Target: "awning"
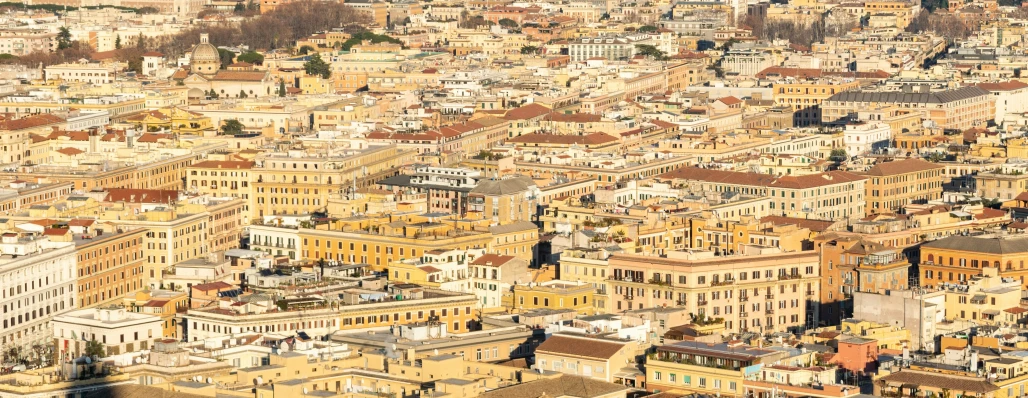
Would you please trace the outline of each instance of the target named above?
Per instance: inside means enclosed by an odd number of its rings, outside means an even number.
[[[983,311],[983,314],[996,316],[994,315],[999,315],[1000,312],[1001,311],[989,309],[991,310],[987,310]]]

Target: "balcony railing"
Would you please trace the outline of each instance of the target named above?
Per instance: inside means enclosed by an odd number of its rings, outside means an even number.
[[[767,309],[766,308],[765,313],[769,315],[773,315],[774,313],[774,309]]]
[[[711,282],[711,286],[715,287],[720,286],[725,286],[734,284],[734,280],[729,279],[729,280]]]
[[[774,294],[769,294],[771,293],[765,295],[765,297],[766,299],[771,300],[769,299],[774,299]]]
[[[800,279],[802,276],[799,274],[793,273],[795,274],[787,274],[779,275],[778,278],[779,280],[783,280]]]
[[[703,306],[708,304],[708,301],[706,300],[698,300],[696,305]]]

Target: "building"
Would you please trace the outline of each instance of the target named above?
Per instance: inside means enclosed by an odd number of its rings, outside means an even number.
[[[878,163],[866,172],[867,179],[865,184],[867,205],[866,211],[868,215],[883,213],[897,212],[909,204],[922,204],[942,198],[942,185],[945,178],[945,170],[943,166],[918,159],[905,159],[888,162]]]
[[[821,289],[818,301],[820,309],[820,322],[829,325],[838,324],[842,320],[854,315],[852,296],[857,292],[867,292],[881,294],[891,291],[897,291],[909,288],[909,271],[911,264],[902,251],[858,237],[848,236],[839,236],[835,233],[828,233],[815,238],[816,251],[820,254]]]
[[[3,327],[0,331],[0,343],[5,350],[14,347],[30,347],[35,344],[46,344],[53,337],[51,319],[76,307],[76,254],[75,245],[69,242],[52,242],[47,237],[26,233],[5,232],[0,238],[0,283],[4,290],[0,303],[4,309]],[[29,351],[22,349],[23,355]]]
[[[867,177],[843,171],[833,171],[822,173],[795,176],[791,175],[777,177],[765,174],[718,170],[693,167],[685,167],[658,175],[659,180],[671,181],[675,185],[683,184],[691,192],[735,192],[739,194],[769,197],[773,199],[769,206],[771,214],[802,218],[825,219],[856,218],[862,216],[865,211],[865,185]]]
[[[857,156],[875,153],[878,153],[890,147],[892,142],[892,136],[890,127],[887,124],[875,122],[862,122],[860,123],[851,123],[846,125],[843,131],[845,149],[848,156]]]
[[[1009,201],[1015,199],[1023,192],[1028,191],[1028,176],[1021,168],[1012,168],[1002,167],[996,170],[987,172],[980,172],[974,175],[974,186],[981,197],[987,199],[996,199],[1002,201]]]
[[[777,253],[716,257],[713,252],[692,251],[688,252],[670,252],[664,257],[615,254],[609,258],[608,285],[612,313],[626,310],[662,307],[682,307],[697,317],[694,322],[717,324],[723,323],[725,332],[732,333],[749,331],[763,333],[798,330],[816,325],[818,308],[814,299],[820,295],[820,273],[817,254],[813,252]]]
[[[920,270],[920,285],[936,287],[945,283],[958,284],[971,280],[982,274],[984,268],[994,268],[998,270],[998,276],[1015,280],[1028,288],[1025,279],[1028,274],[1024,264],[1028,257],[1028,237],[1017,235],[986,234],[971,236],[955,235],[925,243],[921,247],[919,270]]]
[[[63,64],[47,66],[45,70],[46,79],[57,80],[62,80],[68,82],[81,82],[98,85],[113,83],[115,72],[106,66],[100,64],[82,63],[76,63],[72,64]]]
[[[104,347],[105,356],[117,355],[151,348],[155,340],[163,339],[160,317],[153,315],[130,312],[123,308],[95,308],[71,311],[55,317],[52,322],[56,349],[61,360],[70,360],[84,355],[88,343],[95,340]]]
[[[970,128],[983,126],[995,116],[995,100],[989,92],[977,87],[964,87],[956,89],[940,91],[917,90],[908,88],[903,91],[863,91],[857,90],[845,91],[832,96],[822,102],[822,122],[826,124],[843,124],[855,118],[859,111],[885,106],[896,106],[920,110],[924,119],[930,120],[939,128],[950,130],[965,130]]]
[[[636,368],[636,357],[642,349],[637,341],[631,340],[612,339],[595,336],[559,333],[551,336],[536,348],[535,355],[535,369],[542,371],[550,371],[592,378],[598,380],[609,382],[615,382],[615,374],[624,372],[624,368],[628,368],[630,372],[639,372]]]
[[[742,382],[753,367],[768,366],[783,358],[784,352],[758,348],[745,345],[738,341],[716,344],[688,341],[658,346],[656,353],[648,358],[646,365],[646,389],[653,392],[678,391],[707,394],[717,394],[730,397],[746,397]]]
[[[94,220],[73,219],[68,222],[71,241],[75,243],[77,260],[76,269],[77,308],[83,309],[121,303],[125,298],[134,297],[135,293],[147,286],[148,279],[144,267],[144,240],[147,230],[139,229],[125,232],[109,231],[105,234],[101,231],[86,230],[77,232],[73,229],[88,228],[84,224],[92,225]]]
[[[604,37],[584,37],[570,42],[568,46],[568,53],[571,57],[573,62],[583,62],[587,60],[598,58],[612,61],[629,59],[633,57],[637,50],[636,45],[641,44],[649,44],[647,40],[639,36],[609,37]]]
[[[812,80],[790,80],[775,82],[772,87],[773,91],[772,97],[776,105],[789,107],[793,112],[793,125],[798,127],[821,124],[822,119],[820,105],[822,101],[840,92],[860,87],[858,81],[840,81],[824,79]]]

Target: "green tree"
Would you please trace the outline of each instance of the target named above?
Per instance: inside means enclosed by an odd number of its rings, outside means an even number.
[[[242,123],[235,119],[229,119],[225,120],[222,126],[221,131],[223,135],[238,135],[243,134],[243,127]]]
[[[525,46],[520,49],[522,54],[533,54],[538,53],[539,49],[538,47],[532,46]]]
[[[213,89],[211,89],[207,94],[209,98],[214,99],[218,99],[219,97],[218,93]]]
[[[141,7],[136,11],[140,14],[155,14],[159,13],[159,10],[155,7]]]
[[[837,160],[844,160],[848,158],[848,154],[847,153],[844,149],[838,148],[837,149],[833,149],[830,153],[830,159]]]
[[[331,76],[331,72],[330,65],[323,60],[320,56],[320,54],[313,54],[310,58],[304,65],[305,72],[309,75],[316,76],[320,76],[327,79]]]
[[[142,67],[143,61],[142,57],[134,57],[128,61],[128,65],[127,69],[133,71],[134,71],[138,74],[142,74]]]
[[[519,24],[514,20],[507,18],[503,18],[498,21],[498,22],[501,27],[510,28],[515,28],[519,27]]]
[[[298,54],[302,55],[306,55],[311,52],[315,50],[314,48],[308,45],[305,45],[299,48]]]
[[[122,47],[122,41],[120,35],[118,35],[117,37],[116,35],[115,48],[117,49],[121,49]]]
[[[637,32],[644,33],[656,32],[659,29],[655,26],[649,25],[644,25],[637,29]]]
[[[220,59],[220,68],[225,69],[229,65],[230,65],[234,62],[235,54],[231,51],[219,48],[218,51]]]
[[[284,97],[286,94],[286,86],[284,80],[280,80],[279,82],[279,86],[278,93],[279,97]]]
[[[246,10],[246,6],[241,2],[237,2],[234,7],[233,12],[239,14],[237,13],[242,13]]]
[[[647,44],[636,44],[636,55],[641,55],[652,58],[656,60],[665,60],[666,56],[664,52],[656,48],[655,46]]]
[[[94,339],[86,343],[84,355],[92,357],[102,358],[106,356],[105,347],[99,342]]]
[[[259,65],[263,63],[264,56],[254,51],[249,51],[236,57],[237,61],[247,62],[252,64]]]
[[[71,47],[71,35],[69,29],[66,27],[60,27],[57,35],[58,45],[58,49],[66,49]]]
[[[0,63],[7,63],[16,61],[20,58],[11,54],[5,53],[4,54],[0,54]]]
[[[246,98],[248,97],[245,91],[246,90],[241,90],[238,97],[241,98]]]

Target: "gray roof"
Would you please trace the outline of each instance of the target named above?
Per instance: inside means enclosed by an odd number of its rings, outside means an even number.
[[[898,103],[911,103],[924,104],[935,103],[939,104],[952,102],[982,96],[988,96],[989,92],[978,87],[971,86],[952,90],[932,92],[875,91],[845,91],[832,96],[826,101],[859,102]]]
[[[493,179],[479,181],[478,185],[470,192],[475,193],[479,193],[489,195],[503,195],[516,193],[526,191],[529,186],[535,185],[533,180],[528,177],[520,176],[512,178],[499,180],[491,180]]]
[[[923,244],[923,247],[934,248],[981,253],[1002,254],[1013,253],[1023,253],[1028,252],[1028,236],[992,237],[966,236],[955,235]]]

